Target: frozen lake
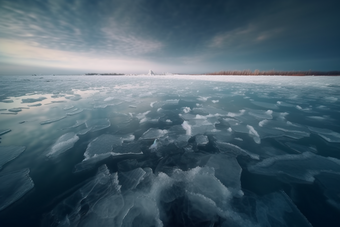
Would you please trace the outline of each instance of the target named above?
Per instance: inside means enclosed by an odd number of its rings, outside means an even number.
[[[220,76],[0,76],[0,226],[193,226],[339,226],[340,220],[340,77]]]

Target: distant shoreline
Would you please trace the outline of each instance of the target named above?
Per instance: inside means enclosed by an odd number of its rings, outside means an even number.
[[[199,75],[218,75],[235,76],[239,75],[244,76],[340,76],[340,71],[273,71],[275,70],[267,71],[261,71],[257,70],[253,71],[249,70],[245,70],[241,71],[222,71],[210,73],[202,74]]]

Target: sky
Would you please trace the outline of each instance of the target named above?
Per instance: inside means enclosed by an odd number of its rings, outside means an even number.
[[[110,73],[147,73],[150,68],[156,73],[205,73],[226,70],[267,70],[290,71],[317,70],[323,71],[340,70],[340,0],[283,0],[167,0],[4,0],[0,0],[0,75],[25,74],[73,74],[93,72]]]

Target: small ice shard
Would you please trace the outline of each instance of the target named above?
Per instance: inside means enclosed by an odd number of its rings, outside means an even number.
[[[87,148],[84,154],[85,158],[86,159],[87,159],[100,155],[110,153],[112,152],[114,146],[121,146],[122,142],[121,138],[113,135],[108,134],[104,134],[100,136],[91,141],[87,147]]]
[[[265,120],[260,121],[258,125],[261,127],[264,127],[269,121],[265,119]]]
[[[184,107],[182,111],[185,113],[189,113],[191,111],[190,107]]]
[[[156,100],[155,102],[151,102],[150,105],[150,107],[154,107],[154,104],[158,102]]]
[[[93,119],[87,120],[85,124],[86,124],[86,127],[91,129],[92,132],[98,131],[109,127],[111,126],[111,124],[109,120],[110,119],[105,118],[103,119]]]
[[[340,160],[334,158],[326,157],[319,156],[309,152],[303,152],[305,153],[295,155],[289,154],[272,157],[265,159],[258,163],[254,165],[250,165],[248,168],[249,171],[258,174],[266,175],[271,176],[280,176],[285,175],[284,180],[295,181],[314,182],[314,176],[322,172],[329,172],[340,173]]]
[[[0,175],[0,211],[4,209],[18,200],[34,187],[34,184],[32,180],[29,175],[29,169],[23,169],[23,170],[6,173],[2,175]]]
[[[7,133],[11,132],[11,129],[0,129],[0,135],[3,135]]]
[[[199,145],[205,145],[209,143],[208,137],[204,135],[196,135],[195,140],[198,146]]]
[[[157,139],[164,136],[164,135],[168,133],[168,131],[167,130],[163,130],[152,128],[149,129],[145,132],[143,134],[140,139]]]
[[[187,121],[184,121],[182,124],[183,129],[186,131],[186,135],[189,135],[190,137],[191,133],[191,127],[188,123]]]
[[[321,137],[327,141],[331,143],[340,143],[340,133],[332,131],[332,130],[320,128],[312,127],[308,127],[308,129],[312,132],[317,134]]]
[[[51,147],[46,155],[47,157],[51,157],[52,158],[56,157],[70,149],[71,149],[78,140],[79,138],[75,133],[71,132],[69,132],[59,137],[59,138]]]
[[[218,100],[212,100],[213,103],[218,103],[220,101]]]
[[[30,103],[39,102],[47,98],[45,97],[40,97],[38,98],[32,98],[22,99],[22,103]]]
[[[208,100],[208,98],[211,98],[209,96],[207,97],[200,96],[196,99],[203,102],[204,102]]]
[[[50,119],[40,122],[41,125],[44,125],[56,122],[61,120],[67,117],[65,116],[67,115],[57,118],[51,119]]]
[[[234,117],[243,115],[245,112],[245,110],[240,110],[239,112],[241,113],[234,113],[230,112],[226,115],[229,117]]]
[[[173,122],[169,119],[168,119],[164,122],[168,123],[172,123]]]
[[[258,133],[252,126],[248,125],[247,124],[247,128],[249,129],[249,136],[252,137],[255,142],[255,143],[260,144],[261,142],[261,141],[260,137]]]
[[[3,165],[18,157],[25,149],[25,147],[23,146],[0,146],[0,170],[1,170]]]
[[[157,139],[155,139],[153,143],[149,148],[151,150],[156,150],[157,148]]]
[[[259,120],[271,119],[273,118],[272,113],[273,115],[273,111],[271,110],[264,111],[260,110],[249,110],[248,114],[251,116],[252,116]]]

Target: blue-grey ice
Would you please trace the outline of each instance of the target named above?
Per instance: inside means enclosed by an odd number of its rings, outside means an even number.
[[[34,187],[34,184],[32,180],[29,175],[29,169],[24,169],[22,170],[5,173],[0,174],[0,211],[4,210],[6,208],[18,200]]]
[[[52,158],[58,157],[61,154],[72,148],[74,145],[79,139],[79,138],[75,133],[71,132],[69,132],[59,137],[59,139],[51,146],[46,155],[47,157]]]
[[[26,149],[25,146],[0,146],[0,170],[2,169],[3,165],[4,165],[9,162],[15,159],[16,158]]]
[[[11,129],[0,129],[0,135],[3,135],[7,133],[11,132]]]

